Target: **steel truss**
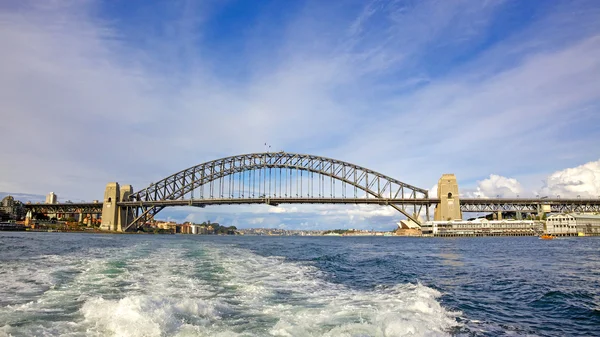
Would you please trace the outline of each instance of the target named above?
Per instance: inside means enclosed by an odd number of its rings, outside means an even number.
[[[544,212],[544,208],[550,207],[550,212],[565,213],[583,213],[600,212],[600,199],[584,199],[579,198],[575,199],[460,199],[460,207],[462,212],[495,212],[499,211],[510,212],[530,212],[539,213]]]
[[[25,204],[23,205],[26,210],[31,210],[32,213],[41,213],[45,214],[50,213],[72,213],[95,214],[101,214],[103,205],[102,203],[66,203],[62,204]]]
[[[417,216],[424,206],[428,217],[429,208],[423,202],[417,201],[411,204],[408,199],[428,199],[428,191],[405,183],[369,169],[339,160],[311,155],[281,152],[267,152],[241,155],[223,158],[200,164],[181,171],[163,179],[132,195],[131,202],[119,203],[135,210],[135,219],[124,228],[125,230],[141,225],[163,209],[167,204],[161,203],[150,206],[148,202],[174,200],[220,200],[251,199],[258,203],[268,199],[301,199],[313,203],[333,199],[348,200],[344,203],[357,203],[371,199],[400,199],[406,202],[387,204],[418,224]],[[200,192],[194,199],[194,190]]]

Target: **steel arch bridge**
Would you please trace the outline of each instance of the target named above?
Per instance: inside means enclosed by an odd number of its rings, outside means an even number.
[[[375,204],[388,205],[419,224],[417,216],[424,206],[428,217],[430,201],[427,190],[416,187],[369,169],[343,161],[314,155],[280,152],[268,152],[232,156],[206,162],[186,169],[171,175],[131,195],[129,201],[121,200],[118,206],[126,208],[129,220],[123,226],[123,230],[129,230],[146,222],[167,206],[187,205],[200,206],[219,204],[263,203],[274,205],[281,203],[312,203]]]

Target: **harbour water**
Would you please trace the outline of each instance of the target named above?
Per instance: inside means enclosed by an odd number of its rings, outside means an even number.
[[[262,237],[163,235],[122,235],[0,232],[0,336],[406,336],[494,336],[498,335],[557,336],[591,336],[600,334],[600,238],[569,238],[547,241],[530,237],[457,238],[345,237]]]

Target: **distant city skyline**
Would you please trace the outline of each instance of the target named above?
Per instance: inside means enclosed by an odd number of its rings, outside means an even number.
[[[177,171],[209,160],[243,153],[262,152],[267,148],[325,156],[358,164],[435,193],[435,184],[443,173],[456,173],[463,197],[523,196],[600,197],[600,69],[600,3],[596,1],[341,1],[237,1],[216,3],[187,1],[52,1],[14,1],[0,3],[0,94],[2,98],[0,130],[6,145],[1,148],[0,191],[36,198],[54,191],[60,201],[102,199],[105,184],[114,181],[141,189]],[[284,205],[277,207],[251,205],[165,209],[160,218],[197,221],[212,220],[237,225],[295,228],[390,228],[401,216],[389,207],[366,206]]]

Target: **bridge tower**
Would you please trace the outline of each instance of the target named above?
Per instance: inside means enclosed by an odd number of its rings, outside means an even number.
[[[118,217],[117,223],[116,230],[122,233],[123,229],[122,225],[123,226],[127,226],[128,223],[133,220],[133,212],[129,209],[125,207],[119,207]],[[128,201],[130,196],[133,192],[133,189],[131,185],[125,185],[120,187],[120,199],[118,200],[124,201]]]
[[[443,174],[438,182],[437,195],[441,202],[436,206],[434,214],[434,221],[444,221],[458,219],[462,219],[462,215],[460,209],[460,204],[458,186],[457,180],[454,174]]]
[[[117,202],[119,201],[120,193],[120,188],[118,182],[112,182],[107,184],[105,191],[101,222],[100,230],[105,230],[116,231],[119,218],[119,210],[117,206]]]

